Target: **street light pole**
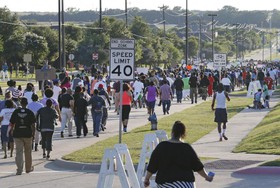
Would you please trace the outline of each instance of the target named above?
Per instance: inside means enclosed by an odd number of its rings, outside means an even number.
[[[212,17],[212,61],[214,61],[214,17],[218,15],[216,14],[209,14],[207,15]]]
[[[61,0],[58,0],[58,47],[59,59],[58,57],[59,61],[59,67],[61,70],[63,66],[62,65],[61,50]]]
[[[162,9],[163,17],[163,33],[164,31],[163,35],[164,33],[164,39],[166,36],[166,26],[165,28],[166,24],[165,15],[165,10],[169,7],[164,5],[163,6],[158,8],[160,8],[161,11]]]
[[[186,45],[185,50],[186,48],[185,55],[185,60],[187,65],[188,55],[189,50],[188,43],[188,0],[186,0],[186,9],[185,24],[186,27],[185,30],[186,37],[185,35],[186,40],[186,44],[184,45]]]
[[[126,22],[126,27],[128,27],[128,13],[127,4],[127,0],[125,0],[125,15],[126,19],[125,17],[126,21],[125,24]]]
[[[99,3],[99,27],[101,30],[102,26],[102,0],[100,0]]]
[[[276,31],[276,55],[277,57],[278,49],[278,36],[279,38],[278,34],[279,36],[279,31]]]
[[[62,0],[61,8],[62,14],[62,18],[61,16],[62,22],[62,67],[65,67],[66,63],[66,59],[65,48],[65,32],[64,17],[64,0]]]
[[[235,27],[236,36],[235,37],[236,51],[236,61],[237,63],[238,55],[238,26],[241,24],[236,23],[232,25],[236,26]]]
[[[262,31],[262,62],[264,62],[264,47],[265,43],[264,45],[265,41],[264,31]]]

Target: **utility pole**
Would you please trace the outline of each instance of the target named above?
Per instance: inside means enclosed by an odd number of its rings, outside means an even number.
[[[159,10],[162,10],[163,16],[163,28],[164,34],[163,32],[164,35],[164,39],[166,36],[166,29],[165,24],[166,26],[165,14],[165,10],[169,7],[164,5],[161,7],[157,7],[161,9]]]
[[[202,31],[201,16],[199,18],[199,55],[201,63],[202,61],[202,47],[201,43],[202,39],[201,41]]]
[[[101,30],[102,26],[102,0],[100,0],[99,3],[99,27]]]
[[[126,25],[126,29],[128,26],[128,11],[127,4],[127,0],[125,0],[125,16],[126,22],[125,20]]]
[[[66,67],[66,61],[65,46],[65,32],[64,17],[64,0],[62,0],[61,8],[62,10],[62,18],[61,16],[62,22],[62,67]]]
[[[264,31],[262,31],[262,60],[264,63],[264,52],[265,40]]]
[[[61,51],[61,0],[58,0],[58,28],[59,26],[58,31],[58,45],[59,61],[59,68],[61,69],[63,68],[62,64]]]
[[[188,0],[186,0],[186,9],[185,24],[185,28],[186,26],[185,31],[186,37],[185,35],[186,40],[186,44],[184,45],[186,45],[185,49],[186,49],[185,55],[186,65],[189,63],[187,63],[188,59],[188,54],[189,50],[188,41]]]
[[[277,58],[278,50],[278,36],[279,38],[278,34],[279,36],[279,31],[276,31],[276,56]]]
[[[235,35],[236,33],[235,37],[236,51],[236,61],[237,63],[238,55],[238,26],[241,24],[237,23],[236,23],[232,25],[236,26],[235,27]]]
[[[209,14],[207,15],[212,17],[212,60],[214,63],[214,17],[218,15],[216,14]]]

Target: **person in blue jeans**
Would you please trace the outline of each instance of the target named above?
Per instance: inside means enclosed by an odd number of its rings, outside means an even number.
[[[164,116],[167,112],[168,115],[169,113],[171,102],[171,100],[173,96],[172,97],[172,92],[171,88],[168,84],[166,80],[163,80],[163,84],[160,88],[160,96],[162,103]]]
[[[93,136],[99,137],[99,133],[101,128],[102,112],[104,107],[106,106],[105,103],[104,99],[98,95],[99,93],[100,92],[96,89],[95,88],[93,95],[89,101],[88,100],[88,105],[92,105],[91,111],[92,115],[93,123],[94,133],[93,131]]]

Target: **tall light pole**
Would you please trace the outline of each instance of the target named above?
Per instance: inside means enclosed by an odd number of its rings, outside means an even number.
[[[66,61],[65,46],[65,32],[64,17],[64,0],[62,0],[61,9],[62,17],[61,15],[62,23],[62,67],[65,67],[66,65]]]
[[[125,18],[126,22],[125,20],[126,26],[127,28],[128,26],[128,11],[127,4],[127,0],[125,0]]]
[[[99,27],[101,30],[102,26],[102,0],[100,0],[99,3]]]
[[[185,30],[186,37],[185,35],[186,40],[186,44],[184,45],[186,45],[185,50],[186,48],[185,55],[185,60],[187,65],[188,57],[189,48],[188,45],[188,0],[186,0],[186,10],[185,23],[186,29],[185,27],[186,32]]]
[[[212,20],[212,61],[214,61],[214,17],[218,16],[216,15],[218,14],[208,14],[208,16],[211,16]]]
[[[163,17],[163,33],[164,31],[163,35],[164,33],[164,39],[166,36],[166,26],[165,28],[166,24],[165,15],[165,10],[169,7],[164,5],[163,6],[158,8],[160,8],[161,11],[162,9]]]
[[[279,38],[278,34],[279,36],[279,31],[276,31],[276,57],[278,53],[278,36]]]
[[[236,51],[236,61],[237,63],[238,55],[238,26],[241,24],[237,23],[236,23],[232,25],[236,26],[235,27],[235,35],[236,33],[235,37]]]
[[[62,65],[61,50],[61,0],[58,0],[58,45],[59,61],[59,67],[61,70],[63,66]]]
[[[199,19],[199,58],[201,63],[202,61],[202,52],[201,54],[202,48],[201,43],[202,39],[201,41],[202,31],[201,16],[200,14]]]
[[[265,34],[263,30],[262,33],[262,62],[264,62],[264,53],[265,39],[265,35],[263,34]]]

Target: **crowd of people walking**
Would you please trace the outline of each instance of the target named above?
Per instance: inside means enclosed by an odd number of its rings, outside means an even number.
[[[193,104],[198,102],[198,99],[207,100],[207,97],[213,97],[212,108],[215,112],[215,121],[218,125],[219,141],[228,139],[225,134],[227,118],[225,101],[230,99],[228,93],[234,91],[236,87],[250,89],[250,83],[258,80],[261,86],[260,94],[254,94],[254,101],[260,102],[263,97],[265,107],[269,107],[269,103],[270,91],[279,83],[280,73],[279,68],[275,66],[266,67],[265,69],[257,69],[253,67],[245,67],[241,69],[224,70],[220,72],[206,69],[192,69],[191,66],[183,67],[182,66],[167,70],[155,69],[146,73],[135,73],[135,80],[125,82],[121,88],[120,81],[111,81],[108,75],[104,75],[96,70],[90,73],[83,71],[70,76],[64,68],[55,80],[47,80],[39,85],[42,97],[40,100],[33,83],[27,83],[24,91],[20,85],[17,88],[16,81],[10,80],[7,83],[8,87],[4,94],[5,98],[0,103],[1,139],[2,146],[4,153],[4,158],[8,158],[8,150],[10,150],[10,157],[13,157],[14,142],[16,146],[16,154],[17,174],[21,174],[23,170],[23,150],[25,155],[25,168],[26,172],[32,172],[32,163],[31,150],[38,151],[41,143],[42,151],[42,157],[49,159],[52,148],[52,139],[56,126],[60,123],[60,137],[64,139],[67,129],[68,137],[76,136],[79,139],[82,135],[85,137],[89,135],[88,126],[93,126],[92,136],[99,137],[101,131],[105,131],[108,117],[108,112],[114,104],[114,111],[117,115],[122,108],[122,119],[123,133],[129,132],[129,117],[132,109],[147,108],[147,118],[155,115],[155,110],[156,106],[162,106],[162,111],[163,115],[169,114],[172,109],[172,101],[175,96],[176,98],[175,102],[179,104],[185,100],[189,103]],[[89,114],[92,118],[92,125],[88,124]],[[124,92],[119,92],[122,87]],[[75,125],[76,131],[72,131]],[[89,106],[92,110],[87,110]]]

